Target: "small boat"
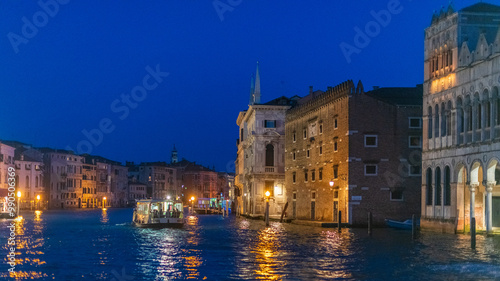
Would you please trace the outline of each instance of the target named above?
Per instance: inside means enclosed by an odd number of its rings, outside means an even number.
[[[184,225],[183,202],[170,199],[161,200],[153,199],[144,199],[138,201],[134,210],[133,217],[133,223],[138,227],[149,227],[153,228],[174,227],[181,227]]]
[[[8,190],[6,189],[0,189],[0,219],[14,219],[17,215],[12,206],[10,208],[9,205]]]
[[[411,230],[412,228],[412,219],[409,219],[402,222],[388,219],[385,219],[386,225],[393,228]],[[417,229],[419,226],[419,220],[418,219],[416,223]]]

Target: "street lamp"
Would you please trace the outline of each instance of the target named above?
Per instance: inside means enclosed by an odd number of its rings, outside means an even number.
[[[333,178],[329,183],[330,187],[333,187],[334,185],[334,183]]]
[[[106,199],[108,198],[104,197],[103,198],[103,208],[107,207],[106,206]]]
[[[20,207],[20,203],[21,191],[18,191],[17,194],[18,199],[17,210],[17,214],[19,217]]]
[[[265,192],[266,200],[266,212],[265,216],[266,226],[269,226],[269,202],[270,192],[268,191]]]
[[[37,198],[37,204],[36,208],[38,209],[39,202],[40,198],[40,195],[37,195],[36,200]]]
[[[194,211],[194,203],[195,197],[193,196],[191,197],[192,209],[191,209],[193,213]]]

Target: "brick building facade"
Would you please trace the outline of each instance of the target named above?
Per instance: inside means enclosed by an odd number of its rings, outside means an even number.
[[[289,206],[288,214],[296,219],[317,220],[338,222],[338,211],[341,211],[342,221],[354,225],[366,224],[368,212],[373,212],[374,223],[381,224],[385,218],[404,219],[419,213],[420,200],[421,108],[422,88],[383,88],[365,93],[360,81],[356,87],[352,81],[347,81],[324,92],[310,90],[309,95],[297,101],[297,105],[288,110],[286,117],[285,164],[285,184],[287,191]]]

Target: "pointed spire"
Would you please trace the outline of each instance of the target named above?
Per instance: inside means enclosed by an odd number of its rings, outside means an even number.
[[[254,81],[254,77],[255,76],[251,75],[251,81],[250,92],[250,96],[249,105],[253,105],[255,100],[254,94],[255,86]]]
[[[260,81],[259,66],[259,62],[257,61],[256,75],[255,80],[254,98],[254,103],[255,103],[259,104],[260,102],[261,97],[260,88]]]

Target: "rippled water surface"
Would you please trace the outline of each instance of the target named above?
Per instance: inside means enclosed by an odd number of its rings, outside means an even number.
[[[423,233],[417,240],[412,240],[410,232],[387,229],[374,229],[372,237],[368,236],[365,229],[343,229],[340,234],[337,230],[286,224],[272,223],[267,229],[263,222],[232,217],[210,216],[188,217],[188,222],[183,229],[142,229],[134,227],[130,224],[132,209],[109,209],[104,210],[48,211],[23,214],[24,220],[17,222],[15,233],[17,245],[15,274],[8,274],[8,221],[0,221],[0,239],[3,261],[0,267],[1,279],[34,280],[200,280],[500,280],[500,236],[488,237],[478,236],[476,250],[470,250],[470,236]]]

